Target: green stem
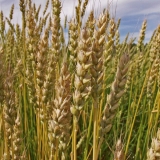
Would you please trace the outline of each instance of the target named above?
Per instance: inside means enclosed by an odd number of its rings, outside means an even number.
[[[100,148],[104,139],[104,137],[101,137],[97,148],[97,154],[98,152],[99,154]],[[98,159],[98,154],[96,156],[96,159]]]
[[[98,123],[98,101],[97,98],[94,102],[93,111],[93,118],[94,124],[93,139],[93,160],[97,160],[98,155],[97,148],[97,142],[98,138],[97,137]]]
[[[91,129],[92,119],[93,112],[93,108],[92,107],[90,118],[88,129],[87,137],[85,150],[84,155],[84,159],[87,159],[88,148],[90,136]]]
[[[140,97],[137,104],[135,113],[133,118],[133,122],[132,122],[130,131],[126,146],[125,155],[127,154],[130,141],[133,129],[134,125],[138,110],[141,100],[144,90],[147,78],[147,75],[146,75],[143,85],[141,92]]]
[[[76,115],[73,115],[73,156],[74,160],[77,160],[77,150],[76,146],[77,142],[77,119]]]

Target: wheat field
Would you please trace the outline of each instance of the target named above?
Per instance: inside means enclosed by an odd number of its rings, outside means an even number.
[[[120,41],[120,35],[119,31],[120,21],[110,14],[110,10],[107,7],[96,17],[94,10],[90,10],[89,16],[87,18],[86,9],[89,0],[78,0],[78,4],[75,8],[75,16],[70,20],[67,19],[67,14],[63,26],[61,21],[60,14],[62,11],[62,5],[60,0],[46,0],[46,7],[36,6],[32,0],[19,0],[19,6],[22,16],[21,24],[13,24],[14,9],[14,5],[11,6],[10,15],[4,15],[3,10],[0,13],[0,159],[3,160],[160,160],[160,123],[159,125],[160,102],[160,25],[154,30],[149,42],[145,43],[145,39],[147,24],[147,20],[144,20],[136,42],[134,38],[129,38],[127,34],[123,42]],[[64,34],[65,30],[68,30],[68,41],[67,43]],[[52,12],[48,12],[48,5],[52,5]]]

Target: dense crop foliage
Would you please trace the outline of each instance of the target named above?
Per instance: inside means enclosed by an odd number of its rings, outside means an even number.
[[[37,7],[31,0],[20,0],[19,4],[22,15],[22,24],[13,24],[14,4],[11,8],[9,18],[0,11],[0,159],[7,160],[18,160],[22,159],[31,160],[112,160],[139,159],[157,160],[160,156],[160,130],[158,130],[159,124],[160,100],[160,26],[155,30],[148,44],[144,44],[147,21],[144,19],[136,45],[133,39],[129,39],[127,35],[125,40],[121,44],[119,30],[120,20],[116,21],[115,17],[111,17],[109,9],[104,9],[97,19],[92,9],[88,17],[85,13],[88,0],[82,1],[78,0],[78,4],[75,8],[76,15],[68,23],[66,18],[65,25],[62,26],[60,15],[62,6],[59,0],[46,1],[46,5],[42,15],[40,14],[41,6]],[[69,39],[66,44],[64,36],[64,27],[68,30]],[[47,14],[47,9],[50,4],[52,7],[52,12]],[[83,22],[84,16],[87,20]]]

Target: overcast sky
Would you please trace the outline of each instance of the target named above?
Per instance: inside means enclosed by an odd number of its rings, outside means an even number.
[[[99,16],[99,14],[103,9],[107,7],[107,4],[110,4],[110,12],[112,16],[116,17],[116,19],[121,18],[120,30],[121,40],[123,40],[127,34],[128,33],[130,33],[130,37],[136,37],[139,35],[139,31],[144,20],[147,19],[147,29],[145,41],[148,42],[153,32],[157,27],[160,23],[160,0],[89,0],[90,2],[87,8],[87,15],[91,9],[95,9],[95,15]],[[11,5],[15,3],[14,18],[14,23],[20,23],[21,19],[21,14],[19,11],[19,0],[0,0],[0,10],[3,10],[4,14],[4,16],[8,17],[10,10]],[[74,7],[75,7],[77,3],[75,2],[78,0],[61,0],[63,8],[62,9],[61,18],[63,22],[65,15],[67,15],[69,21],[74,15]],[[37,5],[41,4],[43,9],[44,8],[46,0],[33,0]],[[51,11],[51,7],[50,6],[49,11]],[[87,18],[87,16],[84,17]]]

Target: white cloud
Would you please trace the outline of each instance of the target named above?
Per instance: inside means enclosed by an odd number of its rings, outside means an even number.
[[[117,14],[121,16],[122,17],[128,15],[135,15],[142,14],[146,15],[150,13],[156,12],[160,12],[160,9],[159,11],[160,5],[159,0],[153,0],[155,1],[147,0],[118,0],[117,9]],[[115,2],[117,1],[114,0],[113,3],[115,6]]]

